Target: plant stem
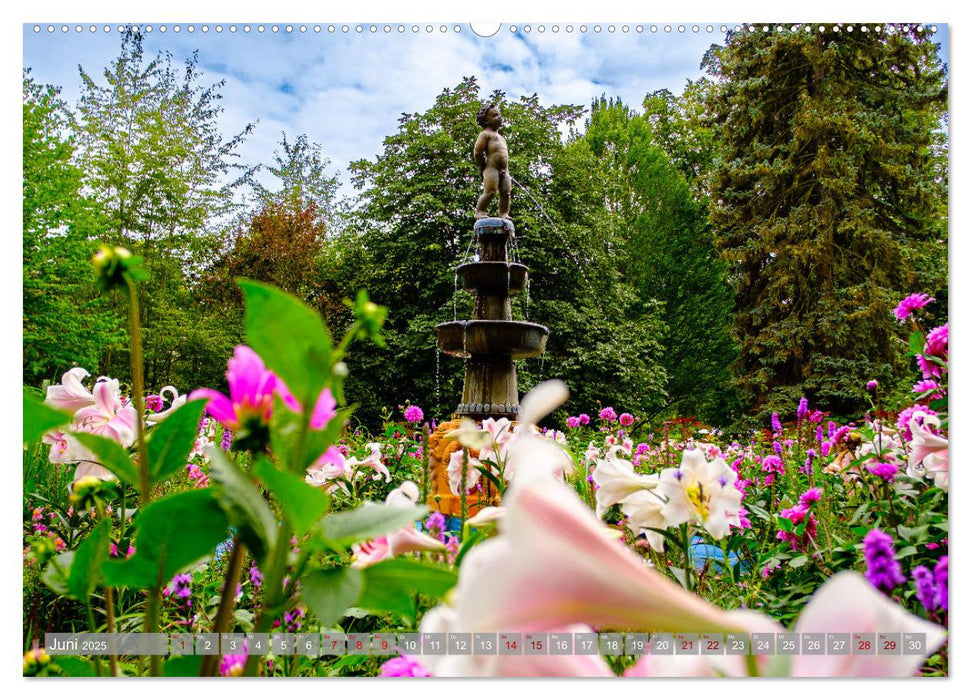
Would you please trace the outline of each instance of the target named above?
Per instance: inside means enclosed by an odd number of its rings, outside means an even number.
[[[428,499],[429,481],[429,456],[428,452],[429,434],[429,423],[424,423],[422,430],[422,468],[421,491],[421,503],[426,503]]]
[[[468,512],[467,483],[467,476],[469,455],[468,448],[463,447],[463,455],[462,470],[460,484],[460,513],[461,531],[464,532],[465,524],[467,518]]]
[[[685,582],[685,587],[688,591],[692,591],[692,565],[690,551],[690,536],[688,523],[681,524],[682,536],[682,540],[685,558],[684,578]]]
[[[130,361],[133,389],[133,399],[137,421],[137,448],[139,464],[139,488],[142,508],[151,501],[151,489],[144,421],[145,406],[144,401],[144,383],[142,347],[138,295],[135,282],[126,276],[129,299]]]
[[[92,633],[96,633],[96,628],[92,605],[89,598],[87,606],[86,605],[87,611],[89,629]],[[102,674],[101,664],[98,656],[96,654],[92,658],[94,662],[95,670],[97,676],[100,677]]]
[[[213,633],[220,635],[229,630],[235,603],[235,591],[240,575],[245,554],[245,547],[238,536],[234,534],[231,553],[224,581],[224,585],[213,627]],[[216,675],[218,656],[210,655],[204,657],[200,669],[200,676],[212,676]]]
[[[277,611],[286,601],[282,584],[286,569],[287,554],[289,547],[291,527],[288,519],[284,513],[278,532],[277,539],[272,554],[272,559],[264,584],[264,600],[253,630],[257,633],[266,633],[269,629],[274,615]],[[244,676],[255,676],[259,660],[258,656],[249,656],[244,671]]]

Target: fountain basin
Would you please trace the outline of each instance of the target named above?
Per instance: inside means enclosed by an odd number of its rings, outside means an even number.
[[[508,356],[517,359],[532,357],[542,354],[545,350],[549,329],[539,324],[519,321],[491,320],[472,320],[468,321],[456,321],[439,324],[436,328],[439,349],[446,354],[457,357],[468,358],[474,355]]]
[[[478,262],[463,264],[455,269],[460,283],[466,291],[478,291],[486,295],[505,296],[519,294],[524,290],[529,268],[518,263],[509,263],[498,261]]]

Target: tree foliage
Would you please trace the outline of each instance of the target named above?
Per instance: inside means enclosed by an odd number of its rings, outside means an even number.
[[[105,349],[124,341],[124,321],[113,312],[95,290],[90,261],[106,223],[96,202],[82,194],[82,172],[72,161],[75,146],[68,132],[69,114],[55,87],[39,85],[25,72],[23,84],[23,369],[25,382],[38,383],[45,379],[55,379],[73,365],[95,368]]]
[[[735,371],[743,405],[748,410],[790,409],[803,393],[816,405],[846,414],[861,408],[862,382],[873,377],[885,382],[903,369],[891,312],[900,296],[913,291],[936,292],[946,286],[946,180],[942,168],[942,117],[947,101],[946,77],[934,44],[914,28],[881,33],[835,33],[829,25],[823,32],[735,32],[708,56],[707,65],[718,84],[708,103],[710,122],[717,132],[717,160],[710,179],[712,223],[735,289],[735,333],[742,351]]]
[[[618,265],[623,279],[629,283],[643,304],[662,303],[664,325],[658,337],[664,348],[660,361],[668,377],[665,386],[667,398],[663,406],[683,415],[694,414],[720,424],[731,405],[729,366],[735,357],[728,329],[731,301],[723,264],[717,258],[703,203],[693,194],[686,178],[703,171],[705,154],[691,146],[678,151],[687,172],[683,174],[665,149],[705,140],[685,119],[679,128],[664,128],[651,112],[639,116],[619,101],[595,100],[584,138],[600,161],[600,177],[606,184],[607,210],[618,241]],[[676,100],[668,94],[664,103],[665,109]],[[662,99],[649,96],[645,103]]]

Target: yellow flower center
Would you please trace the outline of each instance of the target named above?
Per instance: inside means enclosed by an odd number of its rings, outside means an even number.
[[[709,513],[708,500],[700,483],[696,482],[685,489],[687,498],[696,513],[702,521],[707,520]]]

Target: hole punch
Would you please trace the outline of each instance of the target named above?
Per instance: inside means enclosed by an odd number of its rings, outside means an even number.
[[[478,36],[484,38],[488,38],[495,35],[501,28],[501,23],[477,22],[472,22],[469,26],[472,32]]]

